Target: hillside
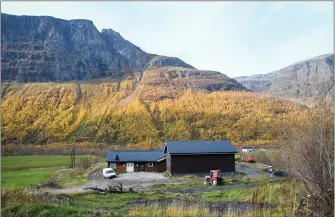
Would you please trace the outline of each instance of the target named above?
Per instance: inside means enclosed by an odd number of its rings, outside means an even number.
[[[298,62],[276,71],[266,74],[261,74],[249,76],[237,77],[236,80],[247,88],[256,92],[269,94],[275,96],[300,102],[303,100],[310,104],[314,98],[332,96],[333,98],[334,84],[334,54],[326,54]]]
[[[147,53],[123,38],[120,34],[110,29],[99,32],[90,20],[64,20],[51,17],[17,16],[2,14],[2,76],[2,144],[42,144],[76,142],[88,141],[86,142],[125,145],[133,147],[148,148],[159,145],[165,140],[207,140],[230,139],[236,144],[251,144],[268,145],[281,135],[280,127],[284,125],[293,129],[303,123],[308,112],[305,107],[250,92],[238,82],[219,72],[207,70],[199,70],[175,57],[168,57]]]
[[[303,123],[307,113],[307,109],[298,105],[264,97],[254,93],[246,92],[224,92],[220,91],[209,93],[187,90],[177,98],[145,103],[137,95],[125,106],[121,106],[120,102],[132,94],[136,87],[134,81],[128,80],[120,83],[111,81],[104,83],[45,83],[11,84],[7,89],[7,93],[2,102],[2,144],[48,144],[56,142],[81,141],[89,141],[95,143],[103,142],[111,144],[136,144],[143,148],[147,148],[161,143],[166,140],[189,140],[202,139],[207,140],[230,139],[236,144],[269,144],[280,135],[280,126],[285,125],[293,129]]]

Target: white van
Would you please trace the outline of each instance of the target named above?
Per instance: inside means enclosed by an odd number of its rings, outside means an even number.
[[[106,178],[115,178],[116,176],[116,172],[111,168],[107,168],[103,169],[103,176]]]

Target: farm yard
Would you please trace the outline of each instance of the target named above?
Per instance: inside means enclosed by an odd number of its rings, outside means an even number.
[[[204,186],[203,177],[191,176],[169,176],[163,173],[138,172],[121,174],[115,179],[104,179],[101,172],[103,167],[102,163],[103,159],[93,160],[86,170],[81,167],[82,159],[93,158],[92,156],[77,156],[78,162],[77,168],[67,168],[70,161],[70,156],[54,156],[10,156],[2,158],[2,208],[2,216],[34,216],[42,212],[41,216],[160,216],[220,216],[224,214],[235,216],[248,216],[261,210],[270,216],[275,216],[284,211],[288,213],[292,212],[292,208],[285,198],[293,197],[302,192],[299,184],[290,182],[283,178],[270,178],[268,173],[261,170],[262,164],[252,165],[241,162],[236,162],[237,173],[232,175],[224,175],[225,186]],[[90,190],[85,190],[86,187],[97,187],[103,189],[109,186],[116,186],[122,183],[122,191],[118,193],[100,193]],[[49,181],[53,176],[58,186],[36,189],[37,185]],[[242,167],[248,169],[242,173],[238,168]],[[58,178],[62,173],[62,179]],[[30,192],[35,192],[33,196]],[[265,193],[265,189],[269,194]]]

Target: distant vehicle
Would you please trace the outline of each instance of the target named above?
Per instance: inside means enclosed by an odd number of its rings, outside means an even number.
[[[282,177],[287,175],[287,172],[285,171],[280,170],[272,172],[271,176],[273,177],[274,176]]]
[[[116,172],[111,168],[107,168],[103,169],[103,176],[106,178],[115,178],[116,176]]]
[[[222,171],[220,170],[211,170],[209,176],[205,176],[204,184],[206,184],[204,185],[210,184],[214,186],[219,185],[223,185],[224,183],[224,181],[222,175]]]
[[[246,157],[242,156],[241,158],[236,161],[240,162],[255,163],[256,162],[254,158],[252,157]]]
[[[255,149],[250,147],[245,147],[240,150],[243,152],[251,152],[255,151]]]
[[[255,163],[255,161],[253,157],[248,157],[247,159],[247,163]]]
[[[272,173],[276,170],[275,169],[274,170],[272,166],[266,166],[263,171],[267,172]]]

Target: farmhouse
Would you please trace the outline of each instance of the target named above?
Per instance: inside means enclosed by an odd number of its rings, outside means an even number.
[[[150,151],[118,151],[108,152],[106,162],[108,163],[108,167],[113,168],[119,173],[122,172],[136,172],[140,171],[155,172],[162,172],[166,171],[166,158],[164,153],[162,149],[158,150]]]
[[[108,152],[106,162],[108,163],[108,167],[114,168],[118,173],[123,172],[136,172],[140,171],[155,172],[162,172],[167,171],[171,174],[194,173],[207,173],[211,170],[219,169],[223,172],[235,172],[235,154],[237,151],[233,146],[230,141],[226,140],[220,141],[168,141],[162,149],[150,151],[116,151]]]
[[[167,141],[164,151],[166,155],[167,170],[170,174],[187,173],[207,173],[211,170],[218,169],[222,170],[222,172],[235,172],[235,154],[237,151],[233,146],[229,140],[224,140],[220,141]]]

